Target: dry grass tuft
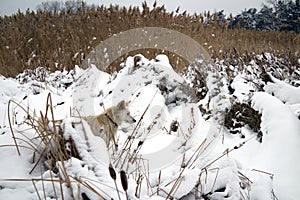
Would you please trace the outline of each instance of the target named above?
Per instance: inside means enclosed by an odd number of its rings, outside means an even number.
[[[51,182],[55,199],[60,198],[64,199],[63,185],[66,185],[69,190],[69,194],[74,198],[73,186],[74,180],[68,173],[65,166],[65,161],[69,159],[71,156],[80,158],[76,150],[74,142],[70,141],[71,145],[71,149],[66,147],[66,141],[64,138],[62,130],[59,125],[56,124],[54,118],[52,100],[50,93],[49,93],[47,98],[45,114],[41,113],[39,117],[32,116],[30,112],[19,104],[13,101],[9,101],[9,107],[13,102],[19,107],[26,113],[28,117],[25,122],[35,131],[37,136],[35,138],[31,138],[25,137],[28,139],[26,140],[15,137],[14,130],[10,121],[10,127],[17,150],[19,155],[22,155],[17,141],[21,140],[27,144],[32,148],[33,152],[33,158],[34,166],[29,173],[30,174],[36,169],[41,170],[41,178],[39,179],[31,180],[36,190],[39,199],[44,199],[41,197],[44,196],[45,198],[46,192],[44,187],[42,196],[36,188],[36,182],[40,181],[44,183],[45,182]],[[42,175],[44,171],[49,171],[50,175],[50,178],[44,179]],[[58,182],[60,186],[60,190],[58,191],[56,186]],[[21,179],[18,181],[30,181]],[[9,122],[11,119],[9,115]],[[76,180],[80,183],[82,181]]]

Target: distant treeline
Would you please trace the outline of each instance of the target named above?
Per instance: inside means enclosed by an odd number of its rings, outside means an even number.
[[[260,29],[265,31],[260,31],[249,25],[251,20],[245,20],[244,14],[226,17],[222,11],[214,13],[207,12],[199,14],[190,14],[185,11],[183,12],[178,9],[172,12],[167,12],[164,6],[153,5],[149,6],[144,2],[141,8],[137,7],[103,6],[88,5],[82,1],[53,2],[46,2],[39,5],[37,11],[18,12],[11,16],[0,16],[0,74],[7,76],[14,76],[25,69],[43,66],[51,70],[64,69],[71,69],[76,65],[80,65],[89,52],[102,41],[114,34],[133,28],[144,27],[162,27],[179,31],[193,38],[206,48],[213,58],[222,59],[230,65],[244,65],[249,62],[258,54],[265,52],[269,52],[276,56],[284,58],[291,65],[296,65],[299,57],[300,41],[299,34],[295,34],[300,21],[292,32],[278,31],[283,29]],[[169,52],[165,52],[170,58],[173,65],[179,70],[183,70],[186,63],[180,58]],[[149,57],[156,55],[159,50],[146,50],[137,52]],[[120,60],[112,64],[111,70],[118,69]],[[284,5],[299,5],[299,0],[295,2],[284,3]],[[253,12],[258,16],[265,8],[258,12]],[[270,8],[273,12],[278,11]],[[279,1],[277,5],[282,5]]]

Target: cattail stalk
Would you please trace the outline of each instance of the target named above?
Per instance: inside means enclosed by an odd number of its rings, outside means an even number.
[[[119,200],[121,200],[119,192],[116,181],[116,173],[114,169],[110,163],[109,168],[109,172],[111,177],[114,181],[114,182],[117,192]]]
[[[120,174],[121,180],[121,182],[124,192],[125,190],[126,198],[128,200],[128,196],[127,192],[128,186],[128,181],[126,173],[124,170],[121,170]]]

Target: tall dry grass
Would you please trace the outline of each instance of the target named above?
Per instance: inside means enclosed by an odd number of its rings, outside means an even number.
[[[217,22],[207,25],[206,21],[216,18],[216,14],[210,14],[209,12],[202,14],[189,14],[186,12],[167,12],[164,6],[149,6],[143,2],[143,8],[135,7],[127,7],[114,6],[106,7],[102,6],[98,7],[84,7],[80,8],[74,13],[69,10],[64,10],[60,12],[37,11],[36,13],[28,11],[24,13],[19,12],[11,16],[0,17],[0,74],[7,76],[14,76],[27,68],[34,68],[43,66],[51,70],[70,69],[76,65],[80,65],[83,60],[94,47],[104,40],[112,35],[129,29],[148,26],[162,27],[179,31],[190,36],[203,45],[213,58],[224,59],[231,63],[234,57],[243,55],[242,63],[247,62],[253,58],[255,54],[259,54],[263,52],[270,52],[279,57],[285,57],[293,64],[297,64],[297,57],[299,57],[300,42],[300,38],[299,34],[281,32],[261,31],[237,29],[227,29],[228,22]],[[170,54],[170,61],[178,70],[182,70],[185,63],[181,58],[177,65],[178,57]],[[157,54],[157,50],[142,50],[138,52],[150,58]],[[118,69],[121,59],[112,64],[111,70]]]

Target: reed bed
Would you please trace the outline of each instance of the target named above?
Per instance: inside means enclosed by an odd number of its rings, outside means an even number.
[[[190,14],[186,12],[182,12],[178,9],[173,12],[166,11],[165,7],[156,5],[150,6],[143,2],[142,8],[130,6],[131,7],[121,7],[117,5],[93,7],[82,3],[82,6],[74,10],[63,9],[59,12],[52,12],[45,10],[39,10],[35,12],[26,11],[25,13],[19,12],[11,16],[0,16],[0,58],[0,74],[13,77],[28,68],[33,69],[42,66],[52,70],[72,69],[76,65],[80,65],[86,56],[102,41],[115,34],[130,29],[142,27],[161,27],[179,31],[191,37],[197,41],[207,50],[213,59],[219,59],[224,60],[229,64],[234,64],[240,66],[248,63],[258,54],[265,52],[269,52],[273,54],[277,57],[284,58],[287,65],[300,65],[297,61],[299,57],[300,42],[300,38],[299,34],[285,32],[263,31],[239,29],[228,29],[230,22],[230,18],[226,21],[221,22],[217,20],[217,13],[206,12],[201,14]],[[181,71],[185,70],[187,63],[180,57],[170,52],[167,52],[171,63],[176,70]],[[154,49],[143,49],[138,52],[149,58],[154,58],[156,54],[161,53],[161,51]],[[114,71],[120,68],[120,63],[128,54],[115,61],[107,71]],[[136,53],[132,51],[132,55]]]

